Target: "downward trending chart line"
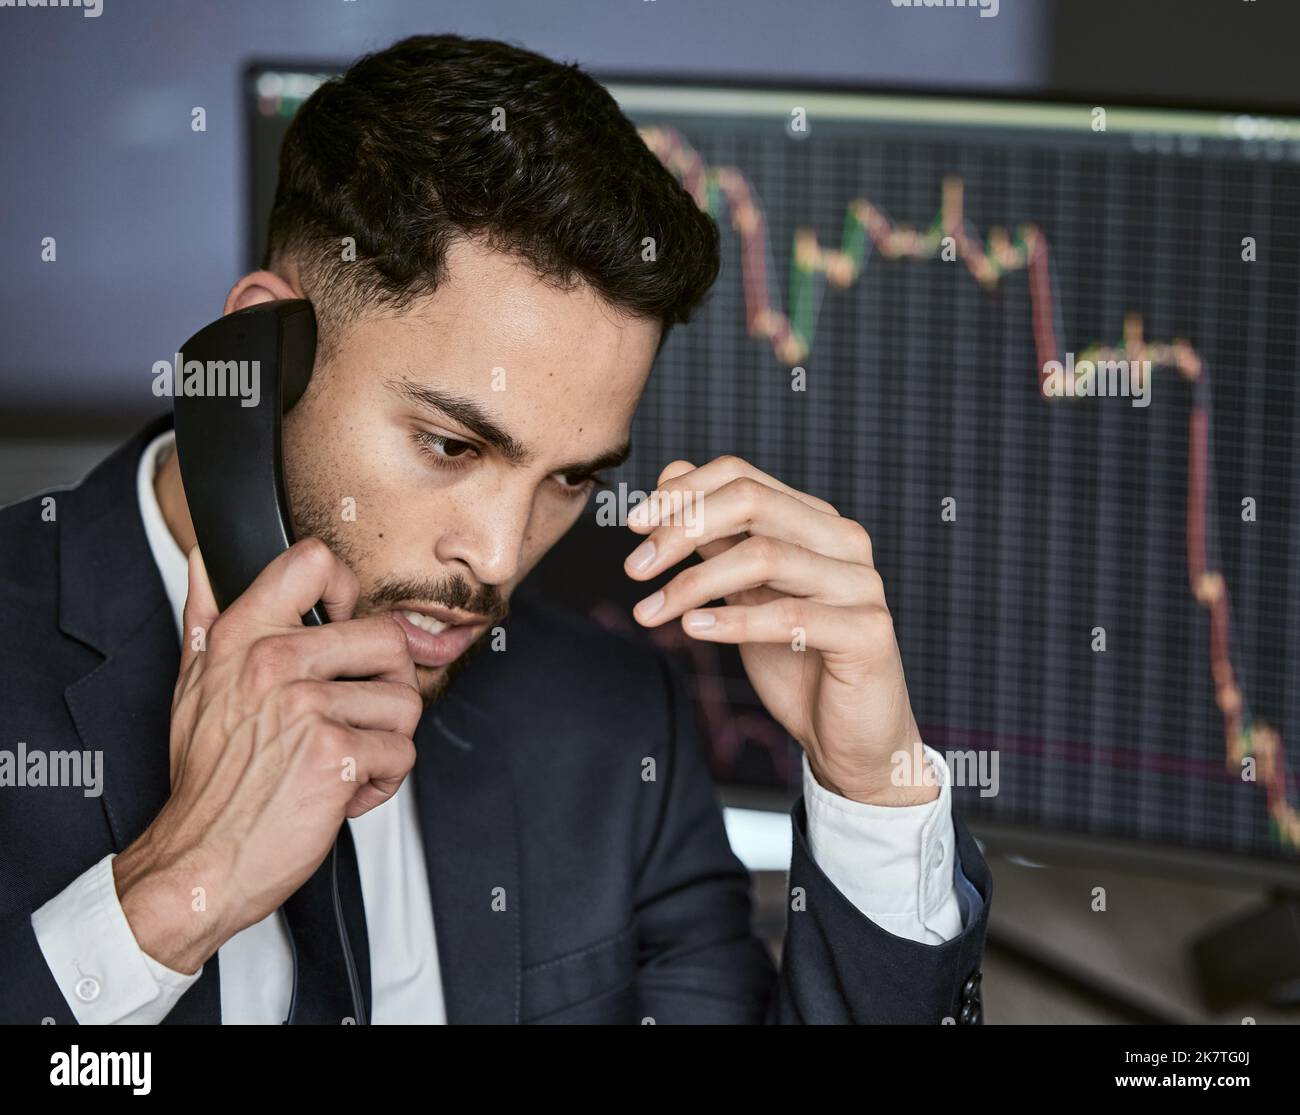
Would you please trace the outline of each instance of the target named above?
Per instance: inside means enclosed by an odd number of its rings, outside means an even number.
[[[724,204],[740,243],[741,277],[749,336],[768,341],[776,358],[792,368],[809,355],[813,342],[821,280],[838,291],[850,288],[863,273],[870,250],[887,262],[956,259],[983,289],[993,291],[1007,275],[1027,271],[1040,397],[1044,399],[1095,397],[1090,373],[1071,373],[1062,396],[1047,392],[1048,365],[1059,360],[1048,239],[1034,223],[1021,224],[1014,235],[994,227],[982,245],[964,216],[964,183],[955,175],[943,179],[939,213],[924,231],[894,221],[864,197],[849,201],[840,246],[824,247],[811,229],[799,229],[794,236],[788,317],[771,301],[767,265],[769,246],[764,215],[746,176],[737,167],[709,165],[675,128],[650,125],[639,130],[645,143],[705,211],[720,221]],[[1192,390],[1189,422],[1186,545],[1189,588],[1194,601],[1208,613],[1210,629],[1210,673],[1224,730],[1225,768],[1234,779],[1242,777],[1244,759],[1254,758],[1256,783],[1265,789],[1272,839],[1300,850],[1300,813],[1287,794],[1286,757],[1279,732],[1267,723],[1251,720],[1234,663],[1229,586],[1220,570],[1211,567],[1218,534],[1208,509],[1212,398],[1207,368],[1190,343],[1180,338],[1167,343],[1145,340],[1142,318],[1132,313],[1125,319],[1122,340],[1116,345],[1093,344],[1080,354],[1076,363],[1126,360],[1134,376],[1145,376],[1145,369],[1173,373]]]

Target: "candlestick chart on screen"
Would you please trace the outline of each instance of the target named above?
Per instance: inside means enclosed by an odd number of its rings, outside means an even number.
[[[609,84],[649,148],[721,230],[721,275],[691,324],[676,327],[654,367],[634,425],[632,456],[610,481],[644,493],[668,461],[737,454],[784,482],[823,498],[868,528],[900,644],[912,702],[926,742],[947,753],[999,753],[998,792],[956,787],[956,804],[970,816],[1038,831],[1293,861],[1300,859],[1300,299],[1300,118],[973,97],[797,90],[650,81]],[[759,704],[733,648],[690,640],[676,624],[641,632],[629,612],[648,587],[622,575],[622,560],[637,541],[624,527],[600,526],[593,507],[524,585],[661,645],[684,667],[715,776],[727,787],[798,789],[799,749]],[[269,71],[251,76],[252,252],[261,244],[284,127],[321,74]],[[1118,365],[1130,370],[1129,394],[1103,390]],[[645,266],[671,258],[673,243],[660,239]]]
[[[1300,449],[1296,435],[1300,339],[1300,152],[1205,133],[1193,141],[1174,127],[1098,137],[1086,125],[1006,128],[841,120],[799,139],[768,118],[679,113],[641,115],[641,137],[722,231],[722,275],[700,316],[671,339],[655,368],[633,433],[634,455],[615,479],[647,491],[666,462],[734,453],[862,522],[872,535],[923,736],[939,750],[1000,752],[999,792],[957,791],[961,807],[976,815],[1061,830],[1287,858],[1300,852],[1296,740],[1300,735]],[[672,624],[651,636],[687,667],[717,776],[726,781],[798,785],[798,750],[755,700],[733,651],[691,640]],[[632,629],[626,592],[591,588],[588,610],[607,625]],[[1107,395],[1097,369],[1123,361],[1147,399]],[[1046,371],[1055,361],[1079,370],[1052,391]]]

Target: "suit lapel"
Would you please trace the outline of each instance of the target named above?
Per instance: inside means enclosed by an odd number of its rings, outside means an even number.
[[[175,626],[165,599],[147,620],[111,651],[103,664],[65,689],[65,698],[84,748],[103,752],[106,777],[102,800],[116,851],[121,852],[141,834],[166,802],[170,791],[169,756],[169,721],[170,699],[179,659]]]
[[[492,673],[492,656],[482,656],[426,714],[416,735],[417,758],[413,773],[420,807],[422,839],[434,911],[435,929],[448,1023],[458,1024],[517,1024],[520,1012],[520,884],[513,785],[506,742],[511,738],[508,724],[476,711],[487,706],[473,700],[476,684]]]
[[[162,418],[120,448],[79,486],[60,498],[60,629],[99,652],[105,660],[65,689],[65,700],[83,748],[103,754],[104,788],[101,799],[115,850],[120,853],[144,831],[165,803],[170,793],[169,748],[170,701],[179,663],[179,648],[174,619],[145,535],[136,496],[136,471],[145,446],[170,423]],[[169,1022],[220,1022],[218,963],[214,954],[200,977],[165,1020]]]

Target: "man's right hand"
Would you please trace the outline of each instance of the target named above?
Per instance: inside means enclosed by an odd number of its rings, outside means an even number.
[[[191,552],[180,669],[172,706],[170,747],[171,797],[147,830],[112,862],[119,899],[139,946],[172,970],[193,974],[232,935],[266,917],[306,881],[324,859],[345,819],[359,816],[392,797],[415,762],[413,738],[422,710],[414,668],[400,624],[390,616],[351,619],[360,590],[354,574],[320,540],[305,538],[276,558],[246,591],[220,615],[197,548]],[[322,601],[332,622],[324,626],[303,626],[300,616]]]

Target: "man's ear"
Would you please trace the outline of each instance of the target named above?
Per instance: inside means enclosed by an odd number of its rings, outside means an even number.
[[[227,314],[260,303],[277,300],[302,298],[302,294],[294,289],[288,281],[271,271],[259,270],[248,274],[239,279],[228,294],[223,313]]]

